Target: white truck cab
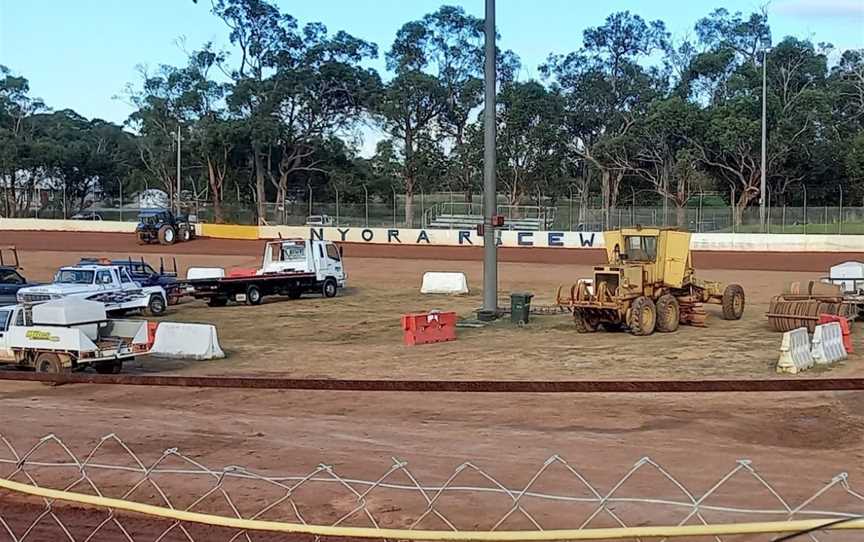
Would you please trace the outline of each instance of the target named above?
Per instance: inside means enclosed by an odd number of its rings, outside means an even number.
[[[146,310],[155,315],[163,315],[167,306],[167,295],[161,286],[143,287],[132,279],[125,267],[112,265],[90,264],[62,268],[56,273],[53,283],[20,289],[17,294],[18,303],[31,304],[72,297],[102,302],[108,312],[121,312],[135,310]]]
[[[267,242],[263,258],[262,265],[258,272],[259,275],[299,272],[315,272],[317,281],[322,282],[329,278],[334,279],[340,288],[345,286],[347,275],[344,269],[341,250],[333,242],[320,240],[292,239]]]

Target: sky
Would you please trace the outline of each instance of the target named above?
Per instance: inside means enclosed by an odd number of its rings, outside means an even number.
[[[209,12],[210,0],[171,0],[0,0],[0,63],[30,81],[31,95],[40,97],[53,109],[71,108],[85,116],[123,123],[132,109],[122,97],[127,84],[141,82],[139,65],[154,69],[161,64],[184,65],[185,50],[192,50],[209,41],[228,48],[228,32],[223,23]],[[657,0],[497,0],[497,19],[502,47],[512,49],[521,57],[523,68],[520,79],[537,78],[537,67],[551,53],[564,53],[580,48],[583,29],[600,25],[612,12],[628,10],[649,20],[662,19],[674,38],[693,36],[693,24],[719,6],[747,14],[759,10],[763,0],[699,0],[679,1]],[[300,23],[323,22],[331,32],[342,30],[379,45],[379,59],[372,64],[384,73],[383,56],[401,25],[435,10],[444,3],[463,6],[468,13],[483,17],[484,0],[317,0],[311,1],[275,0],[282,10],[293,15]],[[839,50],[864,47],[864,0],[773,0],[769,5],[769,19],[776,42],[788,35],[833,43]]]

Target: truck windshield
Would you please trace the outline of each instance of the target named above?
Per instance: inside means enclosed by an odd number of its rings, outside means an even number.
[[[626,252],[629,260],[636,261],[653,261],[656,259],[657,247],[657,238],[648,236],[630,236],[625,238]]]
[[[90,270],[70,269],[62,269],[55,275],[54,282],[57,283],[80,284],[91,284],[93,281],[94,271]]]

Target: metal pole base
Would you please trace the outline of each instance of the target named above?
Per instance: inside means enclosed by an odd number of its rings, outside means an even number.
[[[502,312],[498,309],[494,310],[481,309],[477,311],[477,319],[482,322],[489,322],[494,321],[498,319],[502,316]]]

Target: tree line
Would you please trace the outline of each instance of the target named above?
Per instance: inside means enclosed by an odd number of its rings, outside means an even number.
[[[102,192],[113,196],[156,187],[175,197],[179,134],[182,187],[210,203],[215,221],[224,221],[226,205],[243,204],[254,208],[260,221],[267,217],[267,205],[305,199],[310,190],[325,198],[338,191],[343,202],[361,201],[365,193],[392,199],[393,189],[403,194],[406,225],[412,222],[415,195],[421,190],[460,190],[468,199],[482,188],[483,20],[450,5],[401,26],[385,54],[385,75],[368,66],[379,54],[379,46],[342,31],[332,33],[321,23],[302,23],[267,0],[213,0],[211,14],[225,22],[227,44],[208,43],[190,53],[184,66],[162,65],[128,85],[126,96],[135,109],[123,126],[82,116],[69,109],[53,110],[31,95],[27,79],[0,65],[0,214],[22,216],[32,208],[33,188],[47,179],[80,207],[96,183]],[[514,51],[498,50],[498,187],[510,205],[543,204],[565,196],[599,203],[608,212],[639,194],[639,204],[666,202],[677,209],[680,226],[689,200],[698,193],[718,193],[741,213],[760,199],[763,68],[767,91],[767,181],[774,204],[799,204],[804,183],[812,202],[834,202],[841,189],[849,203],[864,199],[864,49],[836,51],[828,44],[787,36],[774,45],[766,12],[743,15],[720,8],[695,23],[691,38],[674,40],[663,22],[627,12],[612,13],[602,24],[584,30],[581,45],[570,53],[549,56],[539,68],[540,80],[521,80],[522,63]],[[359,156],[360,138],[375,131],[384,133],[372,157]]]

